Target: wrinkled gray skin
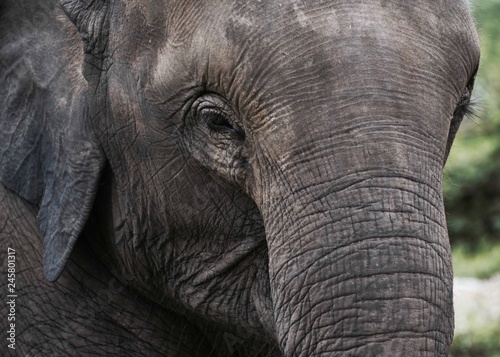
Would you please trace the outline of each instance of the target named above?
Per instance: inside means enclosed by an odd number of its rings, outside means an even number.
[[[0,6],[0,155],[0,227],[2,266],[6,267],[6,245],[17,250],[17,335],[15,355],[22,356],[268,356],[447,356],[453,333],[452,270],[441,189],[442,171],[453,138],[467,106],[479,58],[478,39],[464,0],[273,1],[101,0],[63,0],[61,5],[46,1],[4,0]],[[7,322],[2,317],[0,330],[5,331]]]

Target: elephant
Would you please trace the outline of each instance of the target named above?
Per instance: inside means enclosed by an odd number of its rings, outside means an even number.
[[[8,304],[2,304],[1,330],[8,332],[5,350],[16,356],[266,356],[304,357],[337,356],[447,356],[453,337],[452,264],[442,192],[443,168],[461,121],[470,110],[470,100],[480,56],[479,42],[467,0],[416,1],[256,0],[195,1],[191,0],[2,0],[0,9],[0,230],[2,266],[6,267],[1,290],[9,293]]]

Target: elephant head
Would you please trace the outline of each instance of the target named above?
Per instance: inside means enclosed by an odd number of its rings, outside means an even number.
[[[155,301],[218,324],[240,328],[264,340],[277,342],[284,356],[403,355],[447,356],[453,333],[452,269],[441,188],[442,172],[451,144],[468,105],[479,60],[478,39],[465,0],[421,1],[233,1],[207,2],[178,0],[108,1],[63,0],[57,22],[45,22],[43,29],[53,34],[50,41],[33,44],[20,62],[14,45],[3,47],[2,75],[7,87],[2,89],[1,183],[39,206],[39,220],[44,239],[44,266],[46,278],[54,282],[62,272],[78,237],[84,235],[112,271]]]

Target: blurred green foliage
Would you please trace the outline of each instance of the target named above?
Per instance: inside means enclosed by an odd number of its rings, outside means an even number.
[[[465,244],[455,244],[453,251],[453,261],[454,275],[461,277],[474,277],[482,279],[489,278],[500,273],[500,244],[493,245],[485,241],[475,247],[473,251]]]
[[[474,329],[470,334],[466,335],[456,336],[453,343],[451,351],[451,357],[500,357],[500,325],[492,324],[486,324],[478,328]]]
[[[443,183],[450,237],[452,245],[463,244],[473,251],[479,242],[500,242],[500,0],[472,0],[473,10],[481,40],[481,63],[474,90],[473,101],[475,103],[476,115],[465,119],[457,136],[445,169],[445,176]]]

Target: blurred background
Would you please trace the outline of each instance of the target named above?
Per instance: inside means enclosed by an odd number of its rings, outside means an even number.
[[[455,338],[452,350],[452,357],[472,356],[477,357],[500,357],[500,0],[470,0],[472,5],[481,41],[481,65],[476,81],[473,96],[475,115],[464,120],[446,166],[443,183],[450,238],[452,246],[455,281],[454,295],[456,320]]]

